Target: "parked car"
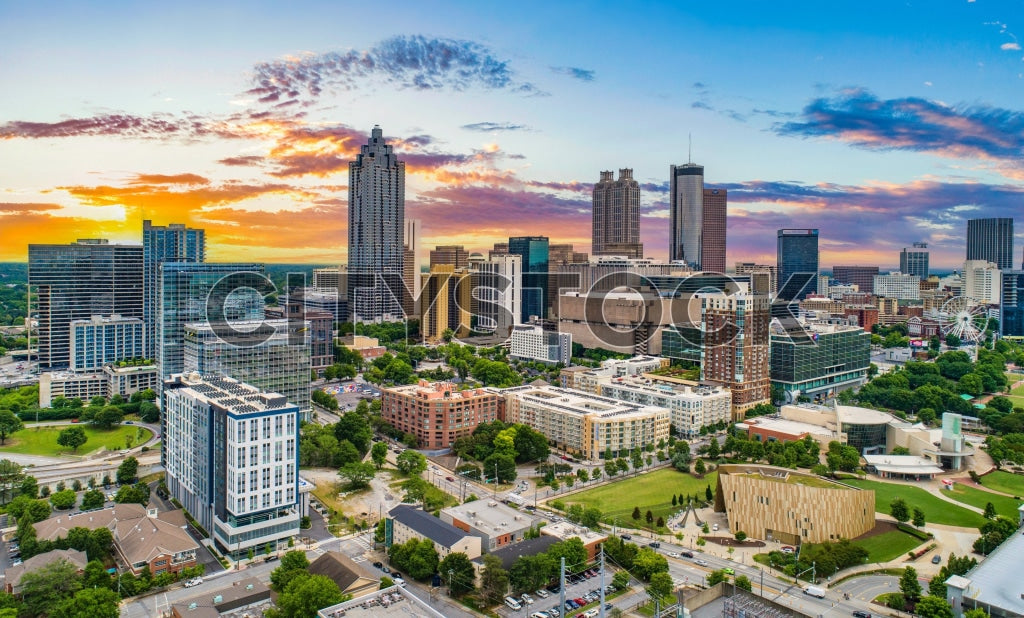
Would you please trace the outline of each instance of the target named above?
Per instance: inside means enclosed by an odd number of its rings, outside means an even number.
[[[390,574],[391,572],[390,568],[386,566],[381,566],[380,568],[382,572],[386,574]]]
[[[623,540],[627,540],[627,541],[632,539],[631,535],[625,534],[623,534],[619,537]]]
[[[279,556],[277,555],[270,555],[265,558],[264,562],[270,562],[279,560]]]
[[[188,588],[192,587],[197,586],[203,583],[203,579],[201,577],[197,577],[189,580],[185,582],[185,587]]]
[[[795,552],[795,548],[791,546],[783,546],[780,551],[783,553],[787,554],[791,554]]]
[[[393,581],[396,585],[404,587],[406,583],[404,579],[400,577],[395,577],[394,576]]]
[[[546,589],[539,589],[535,591],[536,595],[541,598],[547,598],[550,596]]]
[[[942,560],[941,555],[936,554],[932,559],[931,562],[934,564],[940,564]]]
[[[712,527],[713,532],[714,531],[718,531],[719,530],[719,526],[718,524],[714,524]]]
[[[512,597],[506,597],[504,600],[505,605],[512,609],[517,611],[523,608],[517,600]]]
[[[391,574],[392,579],[394,580],[398,579],[402,579],[403,577],[401,573],[397,571],[392,571]]]
[[[704,560],[699,559],[694,561],[698,566],[707,567],[708,563]]]
[[[523,593],[520,598],[522,602],[528,605],[532,605],[534,603],[534,599],[528,594],[527,593]]]
[[[371,565],[378,569],[382,569],[383,565],[382,562],[378,561],[376,562],[375,562]]]

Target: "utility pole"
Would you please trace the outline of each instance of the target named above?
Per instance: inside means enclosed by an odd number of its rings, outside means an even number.
[[[498,475],[498,464],[499,463],[495,462],[495,474],[493,490],[493,497],[495,498],[497,497]]]
[[[600,578],[600,618],[605,618],[606,613],[605,606],[605,556],[602,545],[600,552],[600,568],[599,572]]]
[[[559,611],[564,613],[565,607],[565,558],[563,555],[560,559],[560,602]]]
[[[449,573],[449,596],[453,596],[452,591],[454,570],[450,568]]]

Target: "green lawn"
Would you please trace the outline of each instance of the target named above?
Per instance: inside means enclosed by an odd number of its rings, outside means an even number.
[[[1018,475],[1000,470],[986,475],[982,477],[982,484],[987,488],[1014,496],[1024,496],[1024,475]]]
[[[868,562],[875,563],[884,563],[906,554],[913,549],[921,545],[925,542],[908,533],[897,530],[892,530],[875,536],[853,541],[854,544],[868,550]]]
[[[1009,497],[996,494],[957,483],[952,490],[948,491],[946,495],[960,502],[982,509],[990,502],[994,505],[998,514],[1017,522],[1019,501]]]
[[[880,482],[871,480],[847,479],[843,483],[864,489],[875,490],[876,512],[888,514],[890,510],[890,504],[895,497],[902,497],[912,511],[915,506],[924,511],[926,522],[963,527],[979,528],[985,521],[981,514],[958,507],[937,497],[918,487]]]
[[[133,442],[132,447],[142,445],[151,438],[152,434],[148,429],[135,425],[120,425],[108,430],[101,430],[86,424],[79,425],[36,427],[28,427],[11,435],[0,448],[0,453],[6,452],[47,456],[57,456],[69,454],[83,455],[104,447],[111,451],[121,450],[126,447],[126,438],[135,436],[138,431],[142,432],[141,437]],[[81,427],[86,432],[87,442],[75,453],[57,444],[57,438],[60,431],[71,426]]]
[[[703,500],[708,484],[714,492],[717,481],[717,472],[710,473],[699,479],[671,468],[664,468],[568,496],[561,499],[567,505],[576,503],[598,508],[608,523],[613,523],[617,516],[620,525],[631,525],[635,522],[631,518],[634,507],[639,507],[642,513],[651,510],[655,519],[663,516],[666,520],[678,507],[672,507],[672,496],[681,494],[688,495],[699,494]]]

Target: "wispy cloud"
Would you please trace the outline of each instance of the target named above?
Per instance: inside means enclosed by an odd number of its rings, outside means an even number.
[[[229,157],[218,160],[218,163],[228,166],[260,166],[264,161],[264,157],[257,155],[245,155],[241,156],[237,156]]]
[[[1016,42],[1009,42],[1007,43],[1003,43],[1000,47],[1001,50],[1010,50],[1012,51],[1021,50],[1021,45]]]
[[[327,88],[342,91],[354,90],[371,77],[399,87],[420,90],[446,89],[460,91],[475,87],[506,90],[527,95],[542,94],[532,83],[517,79],[507,60],[500,60],[492,50],[481,44],[471,41],[413,35],[389,38],[367,50],[308,54],[256,65],[252,77],[253,87],[247,92],[263,103],[274,103],[317,99]]]
[[[483,132],[515,131],[528,129],[527,125],[516,124],[508,122],[490,122],[487,121],[463,125],[460,128],[472,131]]]
[[[70,118],[53,122],[11,121],[0,124],[0,139],[36,139],[90,136],[118,136],[138,138],[193,138],[212,137],[229,138],[240,137],[230,121],[213,119],[186,112],[180,115],[159,113],[143,116],[126,113],[108,113],[79,118]]]
[[[551,69],[555,73],[569,76],[576,79],[583,81],[591,82],[595,80],[596,74],[594,70],[590,70],[577,67],[561,66],[552,66]]]
[[[774,125],[775,132],[781,135],[807,138],[822,137],[845,141],[857,147],[875,150],[903,150],[928,152],[942,156],[1001,160],[1017,166],[1024,151],[1024,113],[983,104],[954,106],[924,98],[910,97],[882,100],[863,88],[842,91],[836,98],[816,98],[804,108],[799,120]]]

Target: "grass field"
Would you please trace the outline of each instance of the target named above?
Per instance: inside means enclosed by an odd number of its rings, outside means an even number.
[[[11,435],[0,448],[0,454],[5,452],[46,456],[57,456],[70,454],[83,455],[104,447],[110,450],[120,450],[126,448],[126,437],[135,437],[140,430],[142,435],[132,442],[132,446],[142,445],[152,437],[152,432],[136,425],[120,425],[108,430],[101,430],[86,424],[74,425],[83,428],[87,437],[87,442],[74,453],[70,450],[57,444],[57,438],[61,430],[68,426],[54,426],[26,428]]]
[[[987,488],[1015,496],[1024,496],[1024,475],[1018,475],[1000,470],[993,472],[982,477],[982,484]]]
[[[699,494],[703,500],[706,487],[710,485],[713,492],[717,482],[717,472],[712,472],[699,479],[671,468],[664,468],[575,494],[562,499],[566,505],[577,503],[589,507],[595,507],[602,511],[605,521],[612,523],[618,517],[620,525],[634,522],[631,517],[634,507],[639,507],[642,513],[651,510],[655,519],[663,516],[666,520],[678,507],[672,507],[672,496],[681,494],[688,495]]]
[[[869,554],[868,562],[877,563],[884,563],[906,554],[913,549],[921,545],[925,542],[907,533],[897,530],[893,530],[870,537],[853,541],[853,543],[867,550]]]
[[[1018,508],[1021,502],[1010,497],[1004,496],[981,490],[961,484],[956,484],[952,490],[945,493],[954,500],[982,509],[986,508],[986,503],[991,502],[999,515],[1016,521],[1018,517]]]
[[[924,511],[926,522],[972,528],[979,528],[985,521],[981,514],[958,507],[937,497],[918,487],[880,482],[870,480],[846,479],[844,483],[864,489],[875,490],[876,512],[889,514],[891,501],[897,497],[902,497],[912,511],[915,506]]]

